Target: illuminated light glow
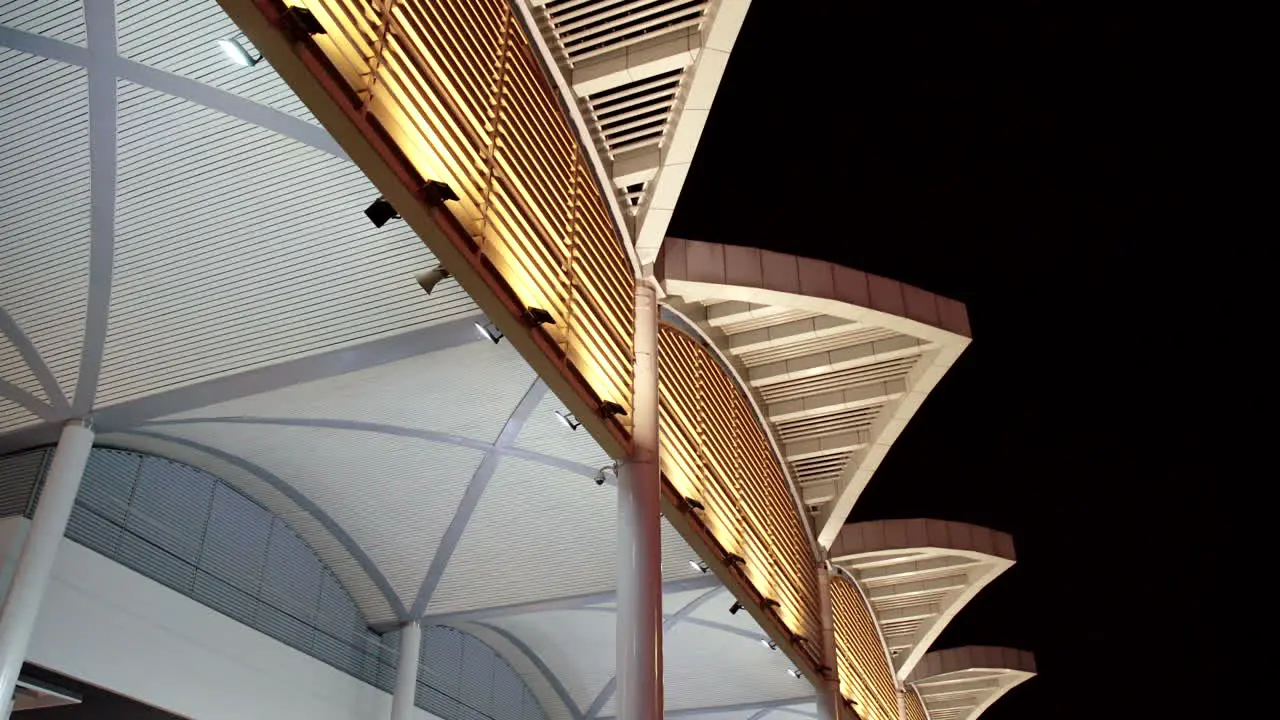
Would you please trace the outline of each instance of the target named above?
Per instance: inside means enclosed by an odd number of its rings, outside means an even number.
[[[841,696],[859,707],[863,720],[898,720],[897,687],[875,620],[859,589],[844,575],[835,575],[831,581],[832,605]]]
[[[253,56],[242,46],[238,40],[233,39],[221,39],[217,41],[219,46],[227,57],[233,62],[244,67],[253,67],[261,60],[261,56]]]

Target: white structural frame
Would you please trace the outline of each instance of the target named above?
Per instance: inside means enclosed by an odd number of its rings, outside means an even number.
[[[66,527],[78,492],[95,434],[86,422],[72,422],[65,425],[46,476],[44,486],[12,581],[0,611],[0,720],[8,720],[13,706],[14,692]]]
[[[920,697],[931,720],[975,720],[989,707],[1006,693],[1037,674],[1035,658],[1030,652],[1001,647],[985,646],[966,646],[927,653],[908,680]]]
[[[913,631],[899,653],[890,655],[900,683],[907,678],[947,625],[974,596],[1016,562],[1012,539],[1008,534],[965,523],[927,519],[897,519],[848,524],[843,528],[830,549],[832,561],[854,580],[864,593],[879,625],[887,648],[899,646],[887,637],[884,628],[905,614],[920,617],[919,629]],[[919,596],[923,611],[898,604]],[[892,608],[877,607],[877,602],[895,604]]]

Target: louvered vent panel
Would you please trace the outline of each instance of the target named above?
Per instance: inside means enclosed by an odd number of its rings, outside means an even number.
[[[212,498],[214,479],[189,466],[158,458],[148,458],[143,461],[126,523],[126,529],[189,564],[195,564],[199,558]]]
[[[201,569],[224,582],[245,592],[255,592],[260,585],[272,526],[272,517],[266,510],[242,495],[219,483],[213,494],[211,511],[201,559]]]
[[[898,333],[880,328],[870,328],[856,324],[849,329],[836,333],[827,334],[820,337],[794,341],[774,347],[736,353],[741,361],[748,367],[786,360],[813,354],[895,337]]]
[[[872,363],[862,366],[773,384],[760,388],[759,395],[765,403],[774,403],[876,383],[903,378],[908,374],[918,359],[918,355]]]
[[[116,559],[122,564],[185,595],[191,595],[194,583],[195,566],[174,555],[144,538],[129,532],[123,532],[121,537]]]
[[[626,152],[659,144],[662,140],[678,99],[684,70],[674,70],[649,78],[643,79],[588,96],[585,100],[599,139],[605,146],[610,158]]]
[[[277,518],[272,529],[262,586],[262,596],[264,600],[278,607],[304,622],[313,621],[317,607],[323,569],[315,555],[302,541]]]
[[[0,517],[20,516],[26,512],[39,476],[43,469],[46,456],[46,450],[37,450],[8,456],[0,457]]]

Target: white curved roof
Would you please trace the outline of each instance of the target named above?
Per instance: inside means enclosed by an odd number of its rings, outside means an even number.
[[[608,605],[615,586],[615,493],[592,479],[608,458],[584,431],[570,431],[552,413],[562,407],[507,342],[495,345],[476,335],[476,305],[449,280],[426,297],[412,276],[436,262],[408,227],[395,221],[375,230],[361,212],[378,194],[265,63],[248,69],[227,62],[214,42],[239,34],[213,0],[160,6],[139,0],[106,3],[61,2],[0,5],[0,135],[15,142],[0,143],[0,310],[0,454],[52,441],[62,420],[92,412],[101,443],[167,456],[214,473],[281,516],[336,573],[372,626],[388,627],[418,614],[483,635],[556,698],[569,697],[560,716],[608,715],[615,639]],[[749,613],[728,614],[731,598],[722,590],[691,607],[719,584],[690,565],[694,555],[676,532],[664,524],[664,573],[673,624],[667,637],[668,715],[693,717],[814,716],[809,685],[786,674],[784,655],[764,648]],[[581,633],[555,619],[599,618],[598,632]]]
[[[609,200],[625,231],[630,233],[640,264],[652,263],[659,252],[730,55],[749,6],[749,0],[695,0],[688,2],[601,2],[597,0],[517,0],[548,66],[587,146],[595,148],[594,160],[601,185],[616,193]]]
[[[947,624],[980,590],[1015,563],[1013,540],[1008,534],[965,523],[928,519],[896,519],[846,524],[829,549],[831,561],[849,571],[863,587],[877,619],[900,680],[908,677]]]
[[[717,346],[750,393],[809,508],[816,516],[819,542],[830,547],[861,492],[901,431],[969,342],[969,324],[963,304],[896,281],[825,262],[751,248],[668,238],[656,271],[671,304]]]
[[[992,704],[1012,688],[1033,677],[1036,673],[1035,659],[1031,653],[1007,648],[984,646],[967,646],[927,653],[907,681],[916,689],[926,709],[930,720],[975,720]]]

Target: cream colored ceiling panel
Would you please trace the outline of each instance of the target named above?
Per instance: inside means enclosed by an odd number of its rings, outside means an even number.
[[[21,406],[4,398],[0,398],[0,431],[16,430],[16,429],[41,422],[39,418]]]
[[[8,50],[0,50],[0,240],[0,304],[43,358],[66,395],[72,395],[78,376],[84,326],[90,239],[89,137],[86,71],[79,68]],[[0,347],[0,365],[10,368],[22,362],[12,344]],[[16,382],[7,369],[3,379]]]
[[[381,591],[349,549],[336,539],[317,517],[297,504],[265,479],[223,459],[185,445],[151,436],[129,433],[107,433],[96,438],[96,445],[124,448],[172,459],[204,470],[226,482],[265,507],[285,522],[322,560],[352,597],[369,623],[390,622],[396,617]]]
[[[508,343],[476,342],[342,375],[304,383],[177,414],[174,418],[240,417],[329,419],[398,426],[463,436],[489,443],[493,442],[536,377],[534,372]],[[555,454],[560,455],[560,447],[553,448]]]
[[[362,431],[321,428],[215,423],[162,426],[164,433],[180,436],[232,452],[266,469],[293,486],[335,521],[374,562],[407,605],[412,603],[434,554],[483,453],[474,449]]]
[[[0,25],[80,45],[86,45],[86,34],[83,7],[84,0],[0,0]]]
[[[798,697],[813,693],[813,689],[806,679],[798,679],[786,672],[793,666],[782,652],[770,650],[756,639],[697,624],[676,622],[663,636],[664,706],[667,711],[766,702]],[[602,708],[601,716],[615,715],[616,697]]]
[[[427,610],[428,615],[612,590],[616,586],[615,563],[616,490],[608,485],[598,486],[588,477],[520,459],[503,458],[479,503]]]
[[[406,224],[394,222],[378,230],[369,223],[362,210],[379,195],[366,178],[351,164],[271,132],[182,100],[123,82],[119,96],[119,158],[114,283],[109,328],[98,396],[102,405],[186,384],[393,334],[474,312],[475,304],[453,283],[427,298],[412,276],[436,261]]]
[[[296,95],[279,77],[265,60],[249,68],[232,62],[218,44],[218,40],[235,40],[254,57],[258,52],[241,34],[237,26],[213,0],[186,0],[182,2],[156,2],[152,0],[117,0],[118,52],[122,57],[201,82],[314,123],[315,118]]]
[[[564,610],[517,615],[484,622],[504,629],[517,637],[537,654],[563,684],[577,706],[585,711],[600,691],[614,677],[615,657],[615,615],[610,613]]]
[[[547,393],[527,421],[516,442],[517,447],[537,452],[548,452],[557,456],[597,468],[609,465],[612,461],[583,427],[572,431],[555,413],[565,413],[565,405],[552,393]]]

